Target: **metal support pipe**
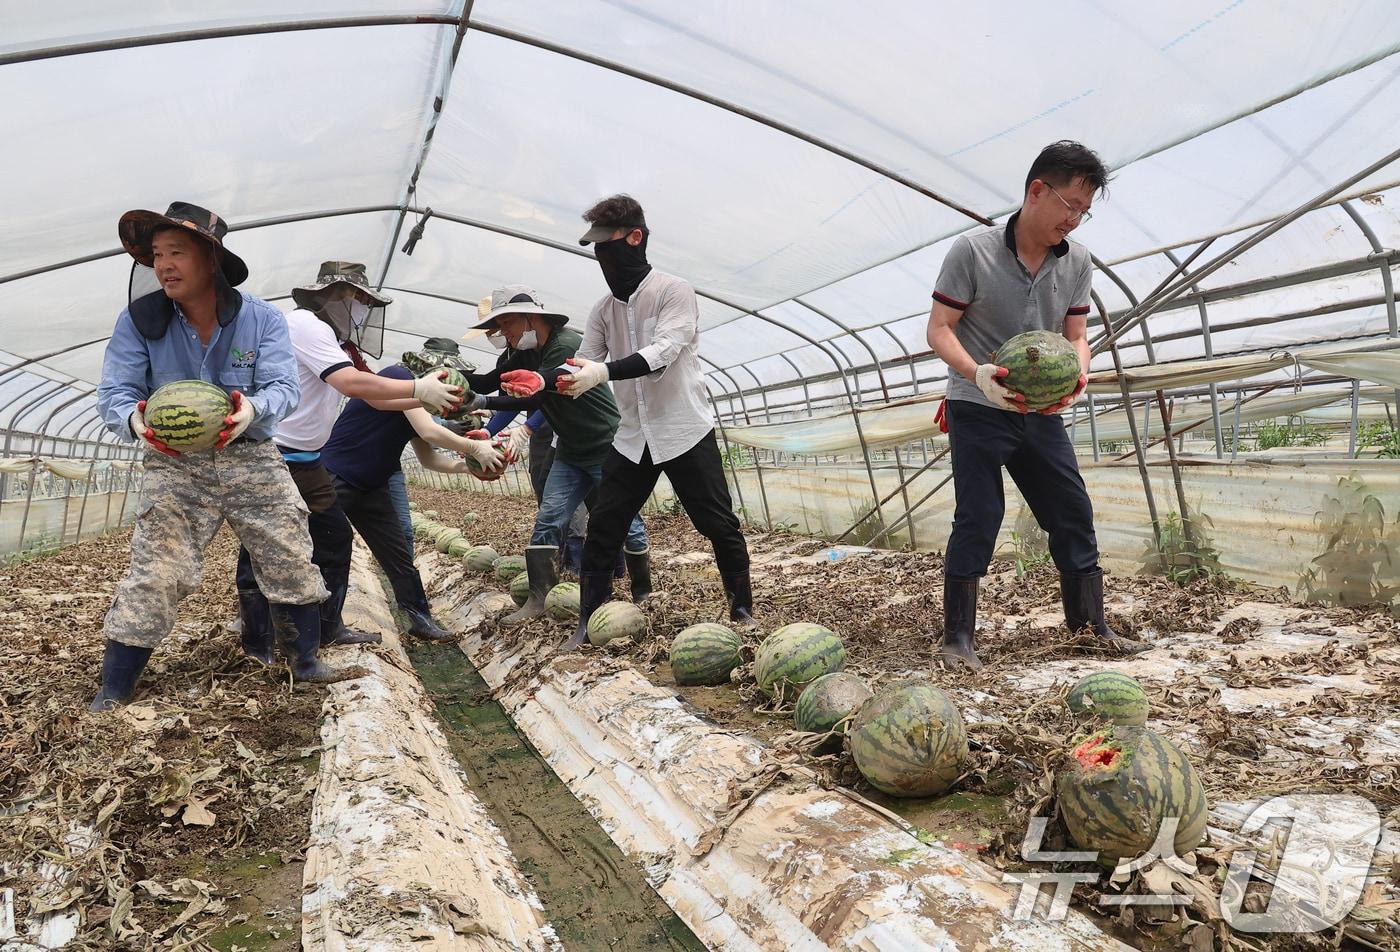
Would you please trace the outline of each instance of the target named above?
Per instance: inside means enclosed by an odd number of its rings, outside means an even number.
[[[1353,220],[1366,238],[1373,251],[1372,257],[1380,258],[1379,269],[1387,313],[1388,329],[1388,337],[1395,338],[1400,337],[1400,322],[1397,318],[1397,309],[1391,270],[1393,251],[1387,251],[1363,215],[1349,201],[1340,202],[1342,208]],[[1400,387],[1394,393],[1397,407],[1400,407]]]
[[[1092,449],[1092,455],[1095,462],[1100,462],[1100,451],[1097,430],[1094,395],[1086,391],[1087,413]]]
[[[912,474],[898,487],[879,500],[880,504],[887,503],[891,500],[922,474],[928,471],[940,460],[950,452],[950,447],[946,447],[932,458],[927,460],[922,467]],[[877,509],[872,507],[859,516],[849,527],[833,541],[840,543],[845,539],[871,516],[876,514]],[[915,506],[922,504],[922,500]]]
[[[918,395],[920,391],[918,375],[913,363],[911,353],[901,339],[889,329],[887,325],[882,324],[878,327],[898,346],[909,366],[913,394]]]
[[[806,378],[797,366],[785,352],[778,355],[792,368],[794,375],[794,379],[800,380],[807,412],[809,417],[813,414],[810,392],[810,388]]]
[[[1236,396],[1232,433],[1233,438],[1232,442],[1231,461],[1233,462],[1237,460],[1240,444],[1240,435],[1242,396],[1242,391],[1236,390]]]
[[[1214,431],[1214,440],[1217,459],[1223,459],[1224,451],[1221,431],[1218,392],[1218,385],[1212,381],[1209,385],[1209,395]],[[1206,359],[1213,359],[1214,355],[1211,331],[1207,308],[1204,300],[1198,300],[1197,304],[1201,323],[1203,347]],[[1184,270],[1184,264],[1170,249],[1163,253],[1179,270]],[[1192,290],[1198,292],[1202,290],[1197,284],[1192,284]]]
[[[95,458],[90,464],[85,483],[85,491],[80,506],[80,510],[78,522],[76,530],[75,542],[81,542],[82,536],[82,530],[86,507],[91,490],[96,464]]]
[[[24,541],[28,523],[39,465],[39,460],[36,455],[31,464],[30,475],[24,510],[22,516],[18,538],[18,552],[25,551]]]
[[[1358,444],[1359,416],[1360,381],[1354,378],[1351,383],[1349,443],[1348,455],[1353,459],[1357,458],[1359,449]]]
[[[869,355],[874,369],[877,375],[883,397],[887,402],[890,398],[888,385],[886,381],[880,359],[873,348],[857,331],[828,313],[810,304],[798,296],[791,300],[826,320],[834,325],[857,341]],[[854,373],[856,367],[848,360]]]

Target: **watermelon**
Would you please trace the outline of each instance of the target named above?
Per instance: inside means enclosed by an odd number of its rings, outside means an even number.
[[[1017,335],[1004,343],[993,356],[992,362],[1010,371],[1000,382],[1007,389],[1024,397],[1026,407],[1033,410],[1043,409],[1059,402],[1076,388],[1082,371],[1079,354],[1071,343],[1060,333],[1049,331],[1031,331]]]
[[[455,538],[450,541],[445,551],[447,555],[453,558],[463,558],[471,547],[470,543],[463,538]]]
[[[863,680],[849,673],[839,672],[821,676],[811,682],[802,692],[797,701],[794,716],[796,730],[812,733],[826,733],[835,730],[841,734],[845,733],[844,721],[859,709],[873,693]]]
[[[234,411],[228,393],[220,387],[202,380],[181,380],[163,385],[148,397],[143,415],[148,427],[153,431],[155,438],[178,452],[196,452],[213,448],[225,423],[225,418]]]
[[[1072,686],[1066,697],[1066,704],[1074,714],[1084,719],[1101,720],[1120,725],[1143,726],[1148,716],[1149,704],[1141,684],[1135,678],[1116,672],[1106,671],[1091,674],[1081,679]]]
[[[898,797],[925,797],[943,794],[961,775],[969,755],[968,740],[959,710],[943,691],[923,681],[905,681],[893,683],[864,702],[847,731],[849,745],[858,770],[871,785],[882,792]]]
[[[793,697],[807,684],[822,675],[842,670],[845,662],[844,646],[839,636],[822,625],[810,623],[795,623],[778,628],[760,644],[755,658],[754,671],[758,687],[767,695],[781,699]]]
[[[546,611],[549,617],[559,620],[567,620],[578,616],[580,608],[580,593],[579,584],[572,582],[563,582],[553,587],[546,596]]]
[[[438,551],[444,553],[448,552],[449,545],[453,542],[463,538],[462,533],[458,530],[449,528],[437,534],[434,538],[434,544]]]
[[[635,638],[647,631],[647,620],[645,614],[634,604],[630,602],[612,601],[600,606],[590,617],[587,626],[587,636],[592,645],[599,646],[617,638],[629,637]]]
[[[1078,740],[1056,775],[1055,789],[1061,816],[1072,841],[1083,850],[1097,850],[1100,864],[1107,866],[1142,855],[1155,843],[1163,820],[1178,818],[1173,845],[1178,856],[1196,847],[1204,836],[1207,818],[1207,802],[1203,786],[1186,756],[1170,741],[1145,726],[1112,726]]]
[[[464,419],[471,415],[471,411],[467,408],[472,396],[472,392],[466,377],[460,370],[451,367],[443,381],[447,385],[460,387],[462,402],[457,408],[443,415],[445,419],[454,421]]]
[[[423,512],[427,518],[435,520],[439,518],[439,513],[435,510],[427,510]]]
[[[502,556],[493,563],[492,569],[496,578],[503,582],[509,582],[526,571],[526,564],[523,556]]]
[[[728,682],[732,671],[741,664],[739,635],[727,627],[716,623],[703,623],[688,627],[675,636],[670,647],[670,662],[677,685],[716,685]]]
[[[483,573],[491,571],[494,564],[500,556],[491,546],[478,545],[471,548],[464,553],[463,560],[468,571]]]
[[[464,526],[470,526],[479,518],[477,513],[473,512],[467,512],[462,518],[462,522]]]
[[[529,579],[527,574],[522,572],[510,581],[509,590],[512,599],[518,608],[523,606],[529,598],[530,592]]]
[[[418,510],[419,506],[416,502],[410,501],[408,507],[411,512]]]

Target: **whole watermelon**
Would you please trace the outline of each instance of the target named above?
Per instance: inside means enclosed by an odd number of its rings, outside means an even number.
[[[766,694],[780,699],[794,697],[806,685],[822,675],[842,670],[845,662],[844,646],[839,636],[822,625],[810,623],[793,623],[777,629],[760,644],[755,658],[754,672],[758,687]]]
[[[454,558],[463,558],[470,549],[471,545],[466,539],[458,537],[453,539],[449,542],[445,551],[448,556]]]
[[[492,569],[496,579],[507,583],[526,571],[526,564],[523,556],[502,556],[493,563]]]
[[[447,385],[460,387],[462,401],[456,409],[444,414],[444,418],[453,421],[464,419],[470,415],[471,411],[467,408],[473,395],[466,377],[459,369],[449,369],[444,381]]]
[[[163,385],[147,398],[143,417],[156,438],[178,452],[195,452],[212,449],[225,425],[225,418],[233,411],[229,395],[220,387],[202,380],[180,380]]]
[[[483,573],[492,571],[493,565],[500,556],[491,546],[478,545],[467,550],[463,557],[464,564],[467,570],[473,572]]]
[[[448,553],[450,544],[455,541],[461,540],[463,536],[460,530],[452,529],[448,529],[438,533],[434,538],[434,542],[435,546],[439,552]]]
[[[510,581],[509,588],[510,595],[517,607],[523,606],[529,598],[530,588],[528,574],[522,572]]]
[[[1207,802],[1203,786],[1186,756],[1167,739],[1145,727],[1112,726],[1078,741],[1057,773],[1055,787],[1060,813],[1072,841],[1083,850],[1098,850],[1100,864],[1107,866],[1142,855],[1154,844],[1164,819],[1177,818],[1174,847],[1178,856],[1194,848],[1203,839],[1207,818]]]
[[[1033,410],[1043,409],[1057,403],[1074,391],[1082,372],[1079,355],[1072,344],[1060,333],[1048,331],[1030,331],[1018,335],[1005,342],[994,354],[992,362],[1007,369],[1010,373],[999,382],[1010,391],[1021,394],[1025,399],[1025,406]]]
[[[1141,685],[1136,679],[1124,674],[1109,671],[1093,673],[1081,679],[1072,686],[1066,697],[1066,704],[1075,715],[1085,720],[1100,720],[1126,726],[1144,726],[1149,712],[1149,702]]]
[[[626,637],[636,638],[647,631],[647,620],[645,615],[633,602],[613,601],[600,606],[590,617],[586,629],[589,642],[597,647],[615,639]]]
[[[891,684],[863,703],[846,734],[856,766],[864,778],[879,791],[898,797],[924,797],[942,794],[959,778],[970,753],[963,720],[957,707],[943,691],[925,682],[907,681]]]
[[[546,611],[549,617],[559,620],[567,620],[578,617],[580,606],[580,593],[579,584],[572,582],[562,582],[553,587],[546,596]]]
[[[685,628],[674,637],[669,654],[671,666],[677,685],[719,685],[730,681],[731,672],[741,663],[739,635],[727,627],[716,623],[702,623]]]
[[[818,677],[803,690],[796,703],[794,719],[797,730],[812,733],[825,733],[835,730],[844,735],[847,727],[841,723],[854,713],[871,697],[873,693],[863,680],[849,673],[837,672]]]
[[[429,518],[435,520],[439,518],[439,513],[435,510],[425,510],[424,515]]]

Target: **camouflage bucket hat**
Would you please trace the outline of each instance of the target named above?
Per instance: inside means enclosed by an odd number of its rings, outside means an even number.
[[[320,310],[325,304],[328,289],[337,284],[348,284],[365,294],[373,302],[373,306],[384,307],[393,302],[392,298],[375,291],[369,285],[365,265],[361,263],[341,261],[326,261],[321,264],[316,281],[310,285],[293,288],[291,294],[298,307],[315,312]]]
[[[246,263],[222,244],[227,231],[227,223],[211,211],[186,202],[172,202],[164,214],[144,209],[131,210],[122,215],[118,224],[119,239],[124,249],[138,263],[148,268],[153,267],[152,239],[156,230],[165,227],[185,229],[213,245],[225,279],[231,287],[236,287],[247,279],[249,273]]]
[[[459,348],[456,342],[448,338],[427,338],[419,351],[406,352],[402,354],[401,363],[418,377],[432,370],[443,368],[455,369],[465,373],[475,373],[476,369],[475,365],[461,358]]]

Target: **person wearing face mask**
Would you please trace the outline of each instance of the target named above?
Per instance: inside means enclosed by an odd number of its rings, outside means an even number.
[[[567,372],[553,380],[543,376],[513,378],[508,385],[518,392],[552,388],[569,398],[582,399],[609,380],[613,381],[621,422],[603,468],[602,482],[590,516],[580,575],[580,623],[565,648],[582,645],[590,615],[612,595],[611,565],[620,546],[630,553],[633,545],[622,537],[630,514],[637,512],[664,471],[693,524],[713,545],[732,622],[753,624],[748,550],[726,483],[698,361],[698,305],[694,291],[684,279],[652,269],[647,259],[648,230],[641,205],[629,195],[615,195],[599,202],[582,216],[591,226],[579,243],[594,244],[597,261],[610,291],[592,309],[585,327],[583,343]]]
[[[557,566],[558,552],[572,514],[598,487],[620,418],[611,389],[601,386],[579,399],[569,399],[557,392],[542,393],[539,385],[527,394],[510,384],[524,379],[544,381],[566,373],[582,341],[578,332],[567,326],[568,317],[545,309],[533,289],[517,284],[493,290],[489,313],[474,329],[504,340],[508,356],[488,378],[470,380],[474,391],[489,392],[499,386],[515,396],[533,396],[555,432],[557,446],[545,483],[526,559],[531,594],[524,606],[503,620],[512,625],[543,615],[547,593],[558,581]],[[631,555],[627,561],[633,600],[639,602],[650,594],[649,542],[636,506],[623,526]],[[613,562],[608,563],[611,583]]]
[[[291,290],[297,308],[285,316],[296,364],[301,395],[299,405],[278,424],[273,440],[309,510],[308,524],[313,546],[312,560],[319,569],[331,596],[320,605],[320,646],[380,642],[380,636],[346,629],[341,617],[348,588],[353,534],[351,525],[338,500],[332,480],[320,458],[335,424],[342,396],[367,400],[384,409],[408,409],[420,406],[436,414],[457,407],[461,390],[442,381],[445,371],[406,380],[389,379],[356,368],[344,344],[379,357],[382,348],[383,314],[392,299],[369,288],[364,264],[341,261],[323,262],[314,283]],[[249,552],[241,547],[238,558],[237,583],[243,650],[248,656],[267,664],[274,663],[274,628],[267,600],[259,588]]]

